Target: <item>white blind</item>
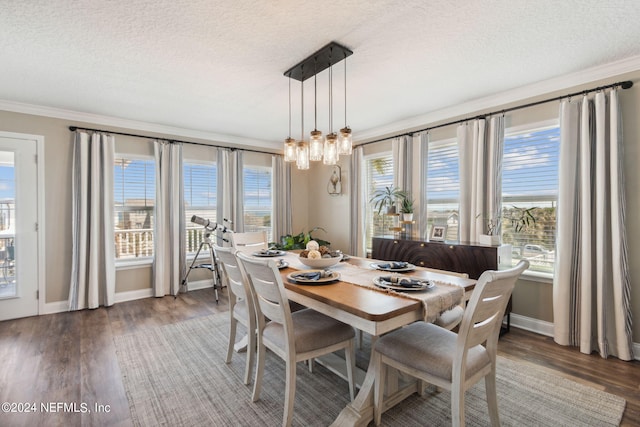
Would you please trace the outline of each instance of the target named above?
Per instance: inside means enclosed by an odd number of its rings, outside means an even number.
[[[502,207],[502,241],[513,245],[512,257],[515,262],[522,258],[527,258],[531,265],[530,269],[553,274],[555,256],[556,214],[558,187],[559,127],[554,125],[543,127],[532,126],[528,129],[516,131],[507,130],[505,137],[503,158]],[[536,208],[531,212],[536,220],[535,224],[517,233],[510,218],[519,215],[520,209]]]
[[[269,242],[273,241],[271,222],[272,214],[272,172],[271,167],[261,166],[243,166],[243,182],[244,188],[243,192],[244,208],[244,230],[248,232],[257,231],[267,231],[267,236]]]
[[[379,189],[383,189],[386,187],[393,187],[393,181],[394,174],[392,152],[388,152],[365,157],[365,179],[366,181],[364,186],[366,193],[365,197],[367,201],[365,214],[366,216],[366,250],[371,252],[373,236],[384,236],[388,229],[391,225],[391,221],[383,215],[379,215],[373,208],[373,204],[369,202],[374,192]]]
[[[446,225],[446,240],[458,240],[459,202],[460,181],[459,176],[459,152],[457,143],[455,139],[429,142],[428,154],[426,164],[427,174],[427,181],[425,187],[426,192],[425,196],[427,212],[427,237],[433,225]]]
[[[129,158],[120,156],[116,156],[114,164],[114,199],[116,258],[122,259],[153,256],[153,239],[155,191],[155,164],[153,160]]]
[[[192,216],[195,215],[209,220],[214,223],[217,222],[217,166],[215,162],[206,163],[188,162],[183,163],[184,185],[185,213],[186,234],[185,234],[187,253],[193,253],[197,251],[203,238],[203,227],[191,221]],[[202,251],[208,251],[208,247],[205,245]]]

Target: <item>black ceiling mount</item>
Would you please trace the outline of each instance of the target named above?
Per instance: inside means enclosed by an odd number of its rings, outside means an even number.
[[[317,74],[353,54],[353,51],[335,42],[331,42],[316,52],[300,62],[285,72],[284,75],[299,81],[303,81]]]

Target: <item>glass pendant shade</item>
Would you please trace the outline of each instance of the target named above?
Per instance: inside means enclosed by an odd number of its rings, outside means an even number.
[[[297,145],[297,152],[296,163],[298,170],[304,170],[309,169],[309,147],[307,143],[303,141],[299,141]]]
[[[309,159],[312,161],[318,161],[322,160],[323,156],[323,145],[322,132],[317,130],[313,130],[311,134],[309,145]]]
[[[297,160],[297,145],[295,139],[289,137],[285,140],[284,147],[284,161],[287,162],[292,162]]]
[[[352,136],[350,127],[346,127],[341,129],[338,138],[338,155],[352,155]]]
[[[337,137],[335,133],[330,133],[332,134],[327,135],[324,145],[324,154],[323,163],[327,165],[336,165],[338,160],[338,156]]]

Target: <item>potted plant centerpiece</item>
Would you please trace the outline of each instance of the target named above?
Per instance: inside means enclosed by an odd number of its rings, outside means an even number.
[[[381,189],[378,189],[374,191],[369,203],[373,203],[374,209],[378,211],[379,216],[386,207],[386,213],[395,213],[395,205],[396,201],[401,200],[406,197],[406,193],[397,187],[388,186]]]
[[[401,204],[401,208],[403,216],[403,221],[412,221],[414,212],[414,200],[409,194],[405,194],[405,195],[402,199]]]
[[[524,231],[536,224],[536,219],[533,213],[538,207],[524,208],[513,206],[509,213],[505,215],[505,218],[514,228],[515,233],[519,233]],[[485,224],[486,228],[486,234],[480,234],[479,239],[479,243],[494,246],[500,244],[500,233],[499,226],[503,217],[499,216],[496,218],[491,218],[487,219]]]
[[[501,216],[496,218],[491,218],[487,219],[485,224],[486,234],[479,234],[479,243],[486,245],[495,246],[500,244],[500,237],[498,227],[501,220]]]

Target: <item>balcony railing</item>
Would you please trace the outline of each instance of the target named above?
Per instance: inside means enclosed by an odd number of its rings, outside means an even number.
[[[115,230],[115,247],[116,259],[134,259],[139,258],[152,257],[154,253],[153,229],[130,229],[128,230]],[[204,240],[204,228],[200,227],[198,228],[187,228],[186,233],[186,254],[190,253],[195,254],[201,244]],[[205,246],[200,254],[208,253],[208,247]],[[216,244],[216,239],[212,235],[212,242]]]

